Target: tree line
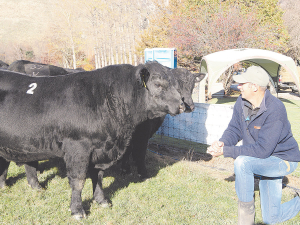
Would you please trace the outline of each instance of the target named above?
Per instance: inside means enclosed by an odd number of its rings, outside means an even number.
[[[62,66],[66,68],[76,68],[81,67],[88,70],[102,67],[113,64],[127,63],[136,65],[143,62],[144,48],[167,47],[177,48],[178,53],[178,61],[179,65],[193,70],[197,70],[199,62],[202,56],[218,51],[235,48],[257,48],[269,50],[289,55],[295,59],[299,56],[297,22],[290,12],[297,14],[296,2],[289,0],[280,0],[285,3],[283,8],[278,4],[278,0],[130,0],[62,0],[57,3],[57,7],[53,15],[53,21],[45,38],[36,46],[29,46],[25,43],[14,45],[14,59],[25,59]]]
[[[278,0],[227,0],[223,1],[217,0],[170,0],[169,5],[165,7],[161,4],[157,4],[157,8],[158,12],[150,19],[150,25],[147,30],[143,31],[140,41],[137,48],[140,52],[147,47],[155,47],[172,46],[178,49],[179,62],[183,65],[191,67],[197,67],[197,63],[202,56],[221,50],[237,48],[259,48],[284,53],[288,50],[289,37],[287,29],[284,25],[283,16],[284,12],[278,4]]]

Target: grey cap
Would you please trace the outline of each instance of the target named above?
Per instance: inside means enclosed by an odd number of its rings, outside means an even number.
[[[247,70],[239,75],[235,75],[233,76],[233,80],[238,83],[251,83],[256,84],[260,86],[265,87],[268,85],[269,81],[269,76],[266,71],[262,68],[258,66],[250,66]]]

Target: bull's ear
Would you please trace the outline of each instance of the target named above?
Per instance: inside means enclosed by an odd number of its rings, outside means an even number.
[[[196,80],[195,78],[195,82],[199,82],[205,78],[206,74],[204,73],[196,73],[195,76]]]
[[[139,65],[137,69],[136,75],[136,79],[137,78],[141,85],[142,86],[147,88],[147,83],[149,79],[150,75],[150,73],[147,68],[143,65]]]

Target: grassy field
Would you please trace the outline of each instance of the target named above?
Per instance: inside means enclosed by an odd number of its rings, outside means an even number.
[[[71,191],[64,173],[63,163],[58,167],[50,168],[57,163],[42,162],[41,165],[46,164],[44,173],[38,176],[45,190],[40,191],[32,190],[27,184],[23,167],[18,167],[13,163],[9,169],[8,186],[0,192],[1,199],[0,208],[0,224],[100,224],[111,225],[120,224],[124,225],[151,224],[155,225],[160,224],[237,224],[237,199],[234,188],[233,174],[226,171],[215,170],[204,166],[197,162],[177,161],[149,152],[147,156],[147,166],[152,177],[144,182],[140,182],[138,177],[134,175],[121,176],[117,165],[107,171],[104,180],[104,189],[106,196],[110,198],[113,204],[112,208],[100,208],[92,199],[92,187],[91,180],[87,179],[82,195],[84,206],[88,217],[80,222],[73,220],[68,209],[70,201]],[[259,195],[256,187],[256,224],[262,224]],[[283,192],[283,202],[294,197],[290,189],[285,188]],[[297,217],[283,224],[297,224],[300,219],[300,213]]]
[[[101,208],[92,200],[92,187],[91,180],[87,178],[82,195],[84,207],[88,217],[81,221],[75,221],[70,215],[69,208],[71,192],[65,172],[64,163],[58,160],[40,162],[40,166],[43,171],[39,176],[39,180],[44,189],[40,191],[32,190],[27,184],[24,167],[18,167],[13,162],[9,168],[6,188],[0,190],[0,224],[99,224],[108,225],[147,224],[151,225],[180,224],[237,224],[237,199],[234,188],[234,178],[232,172],[207,166],[199,161],[176,160],[167,156],[162,156],[148,151],[146,161],[151,178],[141,183],[134,170],[132,175],[120,175],[119,164],[106,171],[103,185],[105,194],[112,202],[112,208]],[[300,143],[300,116],[300,101],[282,100],[286,106],[296,140]],[[255,190],[256,210],[256,224],[263,224],[260,211],[260,200],[257,186]],[[293,198],[295,192],[287,187],[283,189],[283,202]],[[300,224],[300,213],[294,219],[281,224]],[[204,152],[207,146],[198,144],[194,147],[200,152]],[[229,105],[235,102],[230,100]],[[218,103],[223,100],[218,99]]]

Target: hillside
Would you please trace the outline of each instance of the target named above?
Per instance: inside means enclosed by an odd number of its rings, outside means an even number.
[[[49,28],[50,23],[53,19],[53,12],[55,9],[56,5],[59,0],[0,0],[0,38],[2,43],[8,43],[12,42],[21,43],[28,43],[28,44],[37,40],[41,40],[46,34]]]
[[[105,0],[38,0],[0,0],[0,59],[9,63],[17,59],[25,58],[28,52],[35,53],[33,60],[41,62],[45,59],[54,61],[48,61],[45,63],[54,63],[59,62],[65,64],[60,66],[68,67],[72,65],[73,57],[76,53],[77,66],[85,59],[93,60],[95,53],[97,56],[96,63],[99,67],[111,64],[126,63],[137,63],[137,58],[134,54],[134,46],[136,41],[139,37],[142,30],[146,28],[148,23],[148,17],[154,12],[152,0],[117,0],[113,1]]]

